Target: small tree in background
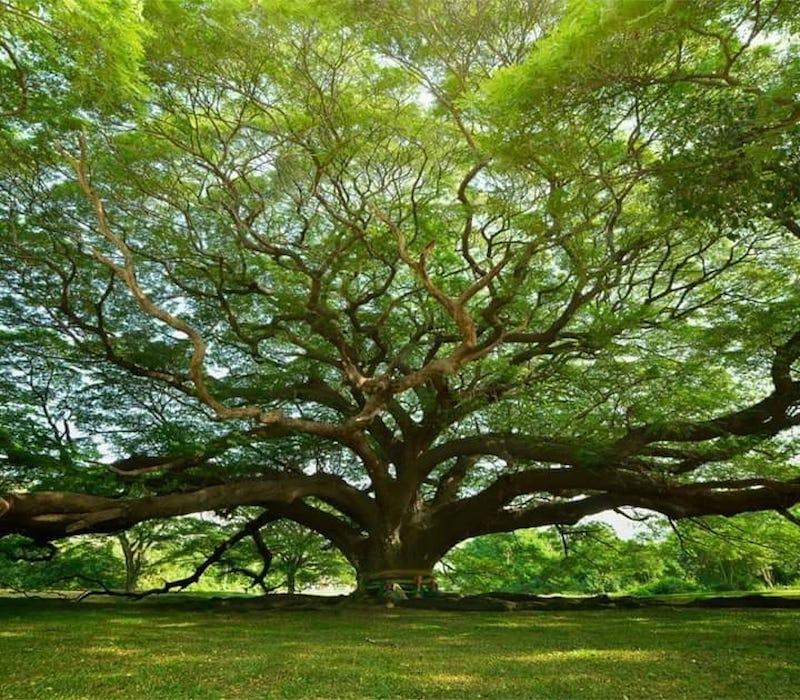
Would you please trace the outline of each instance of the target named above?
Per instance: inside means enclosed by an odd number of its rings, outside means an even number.
[[[729,520],[718,518],[680,523],[670,535],[668,541],[671,559],[680,564],[685,579],[695,580],[703,587],[714,590],[746,590],[796,584],[800,581],[800,528],[775,514],[754,514]]]
[[[752,514],[732,519],[702,519],[669,524],[665,519],[652,519],[633,539],[621,539],[606,523],[592,522],[573,527],[538,531],[528,530],[477,538],[454,549],[443,561],[444,577],[455,589],[469,593],[490,590],[534,593],[607,593],[662,594],[698,591],[745,590],[797,585],[800,581],[800,527],[775,514]]]
[[[315,586],[353,584],[352,570],[347,561],[325,538],[307,528],[290,521],[279,521],[267,530],[265,540],[273,553],[272,567],[269,579],[290,594]]]

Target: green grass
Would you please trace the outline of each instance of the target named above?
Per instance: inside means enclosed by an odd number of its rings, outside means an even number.
[[[0,598],[0,680],[3,698],[59,698],[356,697],[365,696],[396,697],[697,698],[800,698],[800,611],[663,609],[557,612],[451,613],[405,610],[335,610],[320,612],[198,610],[196,605],[132,604],[43,602]]]

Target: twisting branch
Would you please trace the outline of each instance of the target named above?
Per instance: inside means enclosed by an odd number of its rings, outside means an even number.
[[[219,419],[252,419],[262,424],[281,426],[290,430],[308,433],[335,439],[345,439],[359,425],[357,421],[351,421],[345,426],[298,418],[288,418],[279,410],[265,410],[258,406],[250,405],[235,407],[226,406],[211,393],[205,376],[204,363],[207,346],[200,332],[191,324],[169,312],[152,301],[142,288],[137,277],[133,251],[124,240],[113,231],[102,201],[92,186],[86,165],[86,138],[82,133],[79,139],[80,155],[76,157],[64,150],[64,155],[73,167],[82,191],[93,207],[99,232],[122,256],[123,264],[119,265],[96,248],[92,248],[92,256],[124,282],[133,295],[142,311],[186,336],[191,342],[193,350],[189,365],[189,373],[200,401],[211,408]]]
[[[273,422],[280,417],[253,406],[230,408],[218,401],[209,391],[205,377],[204,362],[207,347],[202,335],[194,326],[167,311],[153,302],[141,287],[136,274],[133,251],[123,239],[114,233],[101,199],[92,186],[86,167],[86,137],[82,133],[79,138],[80,156],[76,157],[66,152],[63,153],[74,169],[81,189],[93,207],[99,232],[122,256],[123,264],[119,265],[96,248],[92,248],[93,256],[126,284],[142,310],[151,317],[159,320],[189,338],[194,350],[189,365],[189,372],[200,400],[211,408],[221,418],[233,419],[254,418],[264,423]]]
[[[98,595],[107,595],[130,598],[137,600],[153,595],[166,593],[176,590],[182,590],[199,581],[204,574],[213,564],[218,563],[229,550],[247,537],[251,537],[267,524],[280,518],[266,510],[253,520],[249,521],[239,530],[214,548],[211,554],[197,566],[191,574],[183,578],[171,581],[167,581],[161,586],[142,591],[135,592],[117,591],[106,588],[86,591],[76,598],[74,602],[80,602],[91,596]],[[265,570],[261,579],[267,574]]]

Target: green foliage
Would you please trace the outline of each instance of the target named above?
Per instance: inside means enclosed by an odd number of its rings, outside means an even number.
[[[731,519],[709,519],[677,524],[673,530],[660,520],[633,539],[621,540],[607,524],[589,523],[560,530],[529,530],[479,537],[454,549],[443,562],[445,580],[457,590],[473,593],[495,590],[541,594],[556,593],[631,593],[637,595],[651,595],[705,591],[748,590],[794,585],[800,578],[800,528],[777,515],[757,514]]]
[[[322,537],[316,533],[289,521],[281,521],[269,527],[264,539],[274,556],[269,581],[290,593],[299,592],[310,587],[330,585],[352,585],[354,581],[351,569],[344,557]]]
[[[679,561],[686,577],[695,580],[708,590],[743,590],[780,585],[790,585],[800,580],[800,528],[775,514],[753,514],[730,520],[717,518],[680,525],[681,542],[671,538],[672,554]]]
[[[14,536],[0,538],[0,588],[11,588],[22,591],[36,591],[104,589],[138,591],[161,587],[164,581],[180,579],[190,574],[222,542],[241,528],[245,521],[242,517],[230,520],[189,517],[164,521],[142,523],[124,532],[104,537],[84,537],[50,547],[38,546],[25,538]],[[265,562],[250,538],[241,542],[208,570],[194,588],[198,590],[261,593],[264,589],[298,592],[315,587],[355,585],[352,571],[344,557],[319,535],[294,523],[280,520],[267,526],[261,533],[272,557],[263,588],[255,587],[253,577],[259,574]]]
[[[665,422],[678,415],[704,415],[739,401],[755,356],[761,369],[770,347],[789,331],[795,305],[796,253],[779,251],[769,219],[793,214],[794,127],[781,125],[793,107],[785,102],[796,81],[795,45],[744,46],[732,29],[750,18],[747,2],[571,1],[563,13],[557,3],[498,3],[496,7],[382,3],[365,14],[358,3],[270,2],[91,1],[24,5],[24,14],[5,13],[10,29],[52,76],[52,89],[31,90],[31,99],[50,100],[30,109],[6,144],[7,203],[31,201],[30,210],[17,216],[16,233],[34,272],[8,283],[25,291],[6,321],[17,325],[26,308],[41,306],[57,313],[53,287],[61,285],[51,263],[77,266],[70,290],[76,314],[89,323],[108,276],[87,251],[107,243],[85,235],[72,219],[91,214],[64,165],[63,151],[75,152],[77,124],[50,124],[56,117],[99,112],[87,122],[92,176],[116,223],[145,254],[136,262],[157,300],[176,300],[186,318],[215,337],[213,365],[226,368],[225,389],[255,392],[316,378],[340,385],[329,362],[330,343],[290,316],[305,305],[306,277],[289,259],[253,253],[231,229],[231,211],[253,219],[253,232],[278,246],[297,247],[308,264],[321,265],[348,237],[341,216],[363,218],[376,203],[399,216],[416,180],[412,253],[435,242],[428,260],[434,280],[453,295],[469,282],[454,232],[463,228],[464,204],[445,194],[476,161],[452,120],[459,99],[488,166],[470,186],[469,207],[476,225],[497,218],[515,242],[539,244],[523,279],[501,278],[497,290],[512,296],[501,320],[510,327],[547,328],[570,298],[569,280],[601,276],[609,287],[571,322],[588,362],[545,363],[536,370],[536,412],[524,395],[493,408],[479,398],[484,422],[589,436],[619,429],[617,415],[605,405],[577,423],[572,419],[613,386],[614,403],[628,406],[628,417]],[[365,354],[378,357],[381,347],[402,348],[404,363],[419,364],[429,346],[414,340],[417,320],[444,334],[453,330],[445,310],[424,295],[408,270],[400,269],[388,289],[359,311],[360,329],[379,322],[381,337],[339,328]],[[188,343],[131,307],[120,282],[109,293],[103,309],[120,358],[144,370],[180,372],[188,362]],[[351,242],[324,278],[323,307],[334,314],[358,294],[375,294],[398,252],[391,232],[372,219],[364,239]],[[121,452],[191,450],[200,416],[171,410],[169,430],[151,430],[131,410],[119,422],[138,426],[139,436],[103,438]],[[119,411],[146,384],[106,367],[95,367],[94,404]],[[480,375],[479,385],[531,382],[529,368],[512,363],[513,353],[499,352],[485,360],[484,371],[463,370],[465,385]],[[615,249],[632,244],[631,275],[654,278],[649,299],[642,284],[617,289],[603,269]],[[743,49],[730,82],[711,89],[691,77],[734,49]],[[608,179],[631,191],[616,221],[615,241],[602,231],[613,193],[599,184]],[[763,32],[783,32],[793,13],[767,4]],[[107,351],[84,328],[77,355],[101,356]],[[420,83],[437,98],[430,107],[419,98]],[[331,193],[356,197],[347,212]],[[508,57],[493,42],[508,31]],[[264,319],[287,318],[278,328],[263,329]],[[141,112],[131,112],[126,101],[147,101]],[[475,232],[472,256],[486,254]],[[56,35],[67,58],[52,56]],[[671,60],[678,44],[684,53],[679,68]],[[271,361],[250,364],[253,349]],[[758,303],[736,300],[757,290]],[[240,293],[255,286],[268,293],[259,296]],[[395,193],[374,184],[392,179]],[[559,386],[573,398],[566,411]],[[83,426],[102,423],[98,410]],[[174,443],[178,434],[193,435],[184,445]],[[31,200],[36,182],[49,184]],[[219,269],[218,259],[241,263]],[[697,323],[682,323],[691,308]],[[215,430],[204,425],[200,441]]]
[[[261,573],[265,563],[262,553],[249,536],[225,553],[218,563],[214,564],[194,587],[198,590],[231,591],[247,590],[253,593],[262,593],[265,589],[296,592],[315,587],[352,585],[354,581],[350,566],[341,554],[324,537],[291,521],[280,520],[269,524],[260,532],[271,556],[263,587],[256,585],[254,578]],[[142,524],[134,528],[128,536],[139,541],[138,549],[143,553],[138,577],[140,590],[157,587],[165,580],[176,580],[190,574],[215,548],[241,528],[253,513],[242,513],[232,517],[207,519],[194,517]]]
[[[11,536],[0,539],[0,588],[9,588],[26,591],[84,590],[97,587],[120,588],[124,580],[124,569],[111,541],[107,538],[90,537],[80,538],[60,546],[54,554],[43,547],[37,547],[25,538]]]
[[[549,594],[558,590],[558,584],[555,579],[558,575],[557,568],[560,558],[558,551],[555,533],[532,530],[522,530],[516,532],[484,536],[473,540],[453,550],[443,562],[444,575],[448,584],[463,592],[508,591],[513,592],[538,591]]]
[[[445,559],[444,570],[447,581],[458,590],[473,593],[490,590],[524,592],[540,594],[561,593],[614,593],[646,588],[674,570],[678,562],[670,561],[660,543],[619,539],[608,525],[588,523],[577,527],[562,529],[560,533],[553,529],[540,531],[528,530],[505,534],[483,536],[457,548]],[[683,590],[692,590],[691,580],[683,579]]]

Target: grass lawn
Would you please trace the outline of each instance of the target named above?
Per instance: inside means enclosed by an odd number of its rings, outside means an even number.
[[[274,611],[198,610],[196,604],[180,607],[147,603],[71,603],[0,598],[0,686],[3,698],[59,698],[306,697],[402,697],[691,698],[800,698],[800,611],[663,609],[558,612],[452,613],[406,610]]]

